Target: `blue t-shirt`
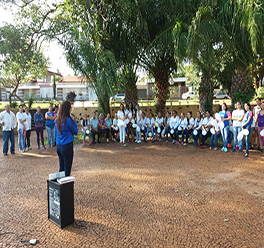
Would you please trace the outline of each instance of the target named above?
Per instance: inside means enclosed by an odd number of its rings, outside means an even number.
[[[72,135],[77,135],[78,133],[78,129],[76,121],[73,122],[71,118],[69,117],[68,116],[65,125],[63,125],[64,121],[62,122],[61,133],[61,135],[59,132],[57,128],[57,122],[55,126],[56,141],[58,145],[65,145],[69,143],[74,142],[74,136]]]
[[[252,111],[248,111],[244,116],[242,123],[243,124],[247,122],[250,116],[251,116],[251,118],[248,124],[243,127],[251,127],[253,120],[253,112]]]
[[[224,112],[220,111],[219,114],[221,118],[227,118],[232,115],[231,114],[228,110]],[[224,122],[225,127],[229,126],[230,124],[231,123],[227,120],[225,121]]]
[[[51,128],[55,126],[55,124],[54,120],[52,120],[46,119],[46,126]],[[52,117],[54,117],[54,112],[49,113],[48,111],[46,114],[46,115]]]
[[[112,122],[111,117],[108,121],[107,118],[105,118],[105,125],[109,128],[111,128]]]

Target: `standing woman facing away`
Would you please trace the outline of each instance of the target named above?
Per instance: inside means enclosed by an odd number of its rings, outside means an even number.
[[[70,117],[71,111],[72,110],[71,105],[69,101],[64,101],[61,106],[59,110],[59,113],[57,118],[55,127],[57,140],[56,139],[57,145],[57,152],[59,159],[59,165],[60,163],[59,171],[65,171],[65,176],[69,176],[71,173],[72,164],[73,160],[73,153],[74,155],[73,148],[74,136],[72,135],[77,135],[78,133],[78,129],[76,121],[77,118],[74,114],[74,120]]]

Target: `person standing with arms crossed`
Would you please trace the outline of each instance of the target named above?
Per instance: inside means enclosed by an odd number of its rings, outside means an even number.
[[[14,135],[14,131],[17,125],[16,117],[14,113],[11,110],[10,112],[10,108],[9,104],[6,104],[5,107],[5,111],[1,112],[0,115],[0,124],[2,124],[3,134],[3,154],[6,155],[7,155],[8,151],[9,139],[10,141],[10,148],[11,154],[15,154],[15,146]]]
[[[72,108],[70,102],[68,101],[64,101],[61,106],[59,110],[59,114],[56,121],[55,128],[55,129],[57,140],[56,139],[57,145],[57,152],[59,159],[59,171],[65,171],[65,177],[70,176],[71,172],[72,165],[74,152],[73,153],[73,149],[74,135],[78,135],[78,129],[76,121],[77,119],[76,115],[73,114],[73,119],[70,117]]]
[[[52,106],[50,106],[48,111],[45,115],[46,121],[46,127],[48,138],[48,145],[51,149],[51,144],[53,148],[55,145],[55,124],[54,120],[56,119],[56,116],[54,116],[54,112],[52,110]],[[52,140],[52,145],[51,142],[51,138]]]
[[[44,144],[43,130],[43,126],[44,118],[42,112],[41,114],[41,110],[40,106],[37,107],[37,111],[34,115],[35,129],[37,135],[37,139],[38,149],[40,149],[39,135],[41,136],[42,148],[42,149],[46,149],[45,145]]]

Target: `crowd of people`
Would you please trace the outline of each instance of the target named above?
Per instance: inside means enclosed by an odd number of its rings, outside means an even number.
[[[92,112],[92,118],[89,120],[86,114],[81,121],[83,137],[83,144],[86,144],[86,136],[89,136],[89,144],[100,143],[100,137],[105,135],[108,143],[111,135],[113,141],[118,141],[126,146],[126,142],[133,141],[137,143],[152,141],[153,142],[157,141],[161,142],[164,137],[166,144],[171,136],[172,144],[179,144],[187,146],[192,136],[194,146],[205,148],[205,141],[210,138],[210,144],[209,149],[218,150],[218,141],[221,136],[223,144],[221,151],[228,152],[228,148],[232,148],[231,152],[243,153],[244,140],[245,142],[245,151],[244,156],[248,158],[250,149],[254,149],[254,143],[257,142],[255,149],[259,150],[263,154],[264,122],[264,105],[259,98],[255,100],[257,104],[252,111],[249,103],[245,103],[243,107],[239,101],[235,105],[235,110],[229,111],[225,103],[222,104],[221,111],[213,115],[208,111],[206,111],[204,118],[198,110],[195,118],[190,110],[187,114],[181,113],[179,117],[174,109],[171,116],[169,112],[163,117],[160,111],[155,119],[151,111],[147,117],[146,113],[141,111],[139,105],[133,106],[131,102],[125,110],[123,103],[112,121],[109,113],[105,119],[102,113],[97,119],[96,112]],[[252,133],[251,146],[249,143],[250,132]],[[95,139],[97,134],[97,140]]]
[[[237,102],[233,111],[229,111],[225,103],[222,104],[220,112],[213,115],[208,111],[206,111],[204,118],[198,110],[194,118],[191,111],[186,114],[181,112],[179,117],[174,109],[171,115],[168,111],[163,118],[161,111],[154,119],[154,115],[151,111],[147,116],[145,112],[141,111],[139,104],[134,107],[130,102],[125,110],[123,103],[112,120],[109,113],[105,118],[103,114],[99,114],[98,119],[95,112],[92,113],[92,118],[89,120],[87,114],[83,115],[81,122],[83,138],[83,144],[85,144],[88,136],[88,144],[100,143],[101,137],[106,135],[106,141],[110,142],[110,134],[113,141],[117,141],[126,146],[126,142],[130,142],[134,141],[137,143],[152,141],[152,142],[165,140],[167,144],[170,137],[172,144],[180,144],[186,146],[192,140],[194,146],[199,146],[205,149],[205,141],[210,138],[210,144],[209,149],[218,150],[219,138],[222,138],[223,146],[220,151],[228,152],[228,148],[232,148],[232,152],[243,152],[244,141],[245,143],[245,157],[249,156],[249,150],[254,148],[254,144],[256,141],[256,148],[263,154],[264,120],[264,104],[259,97],[256,101],[256,105],[252,110],[249,103],[244,103],[244,110],[241,103]],[[10,110],[10,106],[7,104],[4,111],[0,114],[0,123],[3,129],[3,154],[7,156],[8,150],[8,144],[10,140],[10,150],[11,154],[15,154],[14,135],[14,131],[17,127],[18,133],[18,140],[19,152],[25,152],[32,149],[30,140],[31,132],[31,122],[32,118],[27,106],[25,110],[21,104],[19,107],[19,111],[16,115]],[[58,134],[56,127],[56,123],[58,116],[59,107],[50,106],[45,116],[41,112],[40,106],[34,115],[35,130],[37,135],[37,141],[38,149],[46,149],[43,136],[44,128],[44,118],[46,119],[46,128],[49,148],[56,146],[56,138]],[[249,138],[251,132],[251,146],[249,143]]]
[[[31,146],[30,135],[31,137],[31,129],[32,117],[29,111],[28,107],[23,108],[23,105],[19,105],[19,110],[16,115],[10,110],[9,104],[5,104],[5,111],[0,113],[0,124],[2,125],[3,133],[3,154],[7,156],[8,150],[8,145],[10,140],[10,150],[11,154],[15,153],[14,135],[14,131],[17,127],[18,136],[18,140],[19,152],[22,153],[32,149]],[[37,135],[37,139],[38,149],[41,149],[40,144],[40,140],[41,138],[42,149],[46,149],[44,142],[43,131],[44,133],[44,117],[46,120],[46,127],[48,139],[48,147],[56,146],[55,127],[55,121],[57,117],[58,113],[58,107],[52,108],[54,107],[50,106],[48,112],[45,114],[45,118],[41,112],[41,108],[37,106],[37,110],[34,116],[35,130]]]

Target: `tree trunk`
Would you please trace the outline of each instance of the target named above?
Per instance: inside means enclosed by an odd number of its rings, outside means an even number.
[[[123,78],[124,82],[123,83],[123,87],[125,95],[125,104],[127,105],[131,102],[133,105],[134,107],[138,102],[138,92],[136,84],[137,80],[137,76],[135,72],[131,70],[128,70],[123,72]]]
[[[249,90],[250,90],[252,85],[251,86],[250,74],[249,70],[245,70],[236,70],[235,73],[232,78],[231,94],[230,94],[232,101],[232,107],[233,107],[236,101],[242,101],[244,104],[246,100],[246,99],[243,98],[243,94],[248,94]]]
[[[155,104],[156,108],[156,113],[161,112],[164,117],[165,110],[165,107],[168,94],[169,86],[170,88],[169,79],[169,73],[166,72],[162,73],[161,74],[160,72],[155,75],[155,82],[154,84],[156,88],[157,93],[156,98]]]
[[[213,104],[213,85],[211,80],[206,78],[202,77],[200,82],[199,91],[199,109],[202,114],[206,114],[205,113],[207,110],[211,112],[212,114]]]

